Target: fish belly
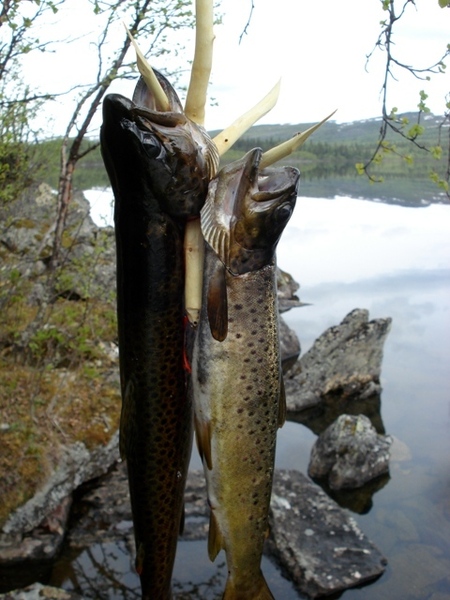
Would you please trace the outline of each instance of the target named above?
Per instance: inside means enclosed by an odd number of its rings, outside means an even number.
[[[209,551],[212,560],[221,548],[225,549],[230,577],[234,587],[243,593],[242,597],[252,598],[253,585],[260,585],[261,577],[260,564],[264,541],[268,531],[268,515],[274,467],[276,436],[279,423],[279,407],[281,374],[278,331],[278,315],[275,290],[275,268],[271,265],[235,278],[227,272],[226,279],[228,314],[228,333],[221,343],[212,337],[205,312],[206,297],[203,303],[203,312],[194,353],[193,376],[196,429],[204,445],[209,438],[210,448],[200,448],[204,463],[211,511],[211,524]]]

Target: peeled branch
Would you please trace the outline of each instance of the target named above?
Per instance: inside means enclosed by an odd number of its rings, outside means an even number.
[[[271,165],[289,155],[303,145],[303,143],[307,140],[309,136],[334,115],[337,109],[320,122],[309,128],[306,131],[297,133],[294,137],[263,153],[259,167],[262,169]]]
[[[262,100],[243,115],[237,119],[228,127],[215,137],[213,141],[216,145],[219,151],[220,156],[230,149],[233,144],[257,121],[270,111],[275,105],[278,99],[280,89],[281,81],[280,79],[270,91]]]
[[[137,65],[140,73],[144,81],[148,88],[152,93],[155,99],[155,104],[158,111],[165,112],[170,111],[171,107],[167,96],[156,77],[152,68],[143,54],[128,28],[124,22],[124,26],[136,52]]]
[[[198,324],[201,306],[202,294],[203,273],[204,251],[204,241],[200,226],[200,219],[196,218],[187,222],[186,227],[184,241],[185,269],[185,310],[189,321],[194,327]]]
[[[185,104],[185,115],[191,120],[198,124],[203,125],[205,120],[205,109],[207,94],[207,90],[212,66],[213,44],[214,39],[213,24],[213,0],[196,0],[196,32],[195,49],[190,81]]]

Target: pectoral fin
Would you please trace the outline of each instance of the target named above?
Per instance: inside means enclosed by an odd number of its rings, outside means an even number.
[[[199,454],[203,462],[205,462],[209,470],[212,470],[211,440],[211,429],[209,421],[201,421],[194,416],[194,422],[196,437],[196,441]]]
[[[227,294],[225,268],[221,262],[217,260],[213,273],[210,275],[207,299],[207,311],[211,334],[217,341],[221,342],[227,337],[228,329],[228,317]]]

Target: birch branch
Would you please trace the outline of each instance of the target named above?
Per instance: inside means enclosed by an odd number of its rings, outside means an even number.
[[[213,26],[213,0],[196,0],[196,34],[194,58],[191,72],[191,76],[186,99],[185,108],[185,116],[198,124],[203,125],[205,120],[205,109],[208,85],[212,66],[213,44],[214,39]]]
[[[135,50],[138,69],[146,85],[154,97],[156,109],[159,111],[164,112],[170,111],[170,104],[166,94],[158,80],[151,66],[140,49],[136,41],[127,27],[124,22],[124,26]]]
[[[261,169],[269,166],[289,155],[303,145],[310,135],[326,122],[329,119],[335,114],[336,110],[335,110],[320,122],[309,128],[306,131],[297,133],[294,137],[263,153],[259,167]]]
[[[219,151],[220,156],[230,149],[233,144],[257,121],[270,111],[275,105],[278,99],[280,90],[281,79],[261,101],[236,120],[213,139]]]

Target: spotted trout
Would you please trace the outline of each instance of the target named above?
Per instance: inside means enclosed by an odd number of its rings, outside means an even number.
[[[193,353],[192,376],[196,437],[206,476],[210,514],[208,549],[210,559],[214,560],[220,550],[225,549],[228,571],[228,577],[223,598],[227,600],[264,600],[273,598],[261,571],[260,565],[264,542],[268,532],[268,514],[273,476],[277,430],[284,422],[286,408],[280,360],[279,333],[275,270],[275,250],[281,234],[291,215],[296,201],[299,172],[291,167],[258,170],[262,151],[256,148],[242,159],[224,167],[210,184],[208,196],[201,213],[201,224],[205,242],[205,271],[201,316]]]
[[[143,600],[166,600],[171,598],[171,578],[178,536],[183,519],[184,490],[192,443],[192,405],[187,393],[187,379],[184,355],[184,275],[183,238],[187,219],[198,214],[204,202],[214,160],[209,139],[203,131],[185,117],[175,92],[166,79],[156,74],[171,104],[171,111],[163,112],[156,110],[151,94],[141,79],[132,101],[120,95],[107,95],[104,101],[101,145],[104,162],[114,191],[117,265],[117,307],[122,408],[120,427],[120,453],[127,462],[136,549],[136,569],[140,576]]]

